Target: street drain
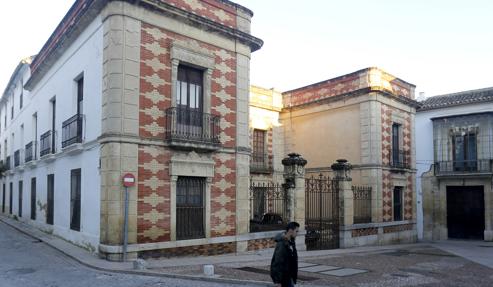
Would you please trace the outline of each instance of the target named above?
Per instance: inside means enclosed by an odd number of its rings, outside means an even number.
[[[254,273],[261,274],[265,274],[270,275],[270,271],[268,270],[252,267],[241,267],[235,269],[240,270]],[[319,279],[317,278],[300,275],[298,275],[297,279],[301,281],[313,281]]]
[[[32,243],[40,243],[43,241],[39,240],[36,240],[32,241]]]

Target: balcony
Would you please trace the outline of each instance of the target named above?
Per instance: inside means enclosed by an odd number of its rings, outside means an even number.
[[[389,155],[389,166],[394,169],[409,169],[411,168],[411,164],[410,160],[411,160],[410,152],[406,150],[391,150],[391,152]]]
[[[81,114],[77,114],[62,123],[62,149],[76,143],[82,143],[83,116],[85,116]]]
[[[14,153],[14,167],[18,167],[20,164],[20,150],[16,150]]]
[[[263,154],[259,154],[253,153],[251,158],[250,165],[250,172],[253,173],[271,173],[272,171],[272,166],[270,163],[269,158],[267,153]]]
[[[26,163],[30,162],[35,159],[35,142],[32,141],[25,145],[25,163]]]
[[[190,110],[181,108],[170,108],[165,111],[166,124],[165,137],[169,145],[181,149],[190,149],[217,150],[220,146],[220,125],[219,127],[220,117],[215,115]]]
[[[449,161],[440,161],[435,163],[435,174],[438,176],[443,176],[466,175],[483,175],[481,174],[491,175],[493,172],[493,159],[479,159],[477,160]]]
[[[51,130],[46,132],[40,136],[40,157],[42,157],[49,154],[54,153],[54,148],[52,144],[52,132]]]

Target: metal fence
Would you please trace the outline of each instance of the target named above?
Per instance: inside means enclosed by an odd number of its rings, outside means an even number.
[[[352,186],[353,196],[354,203],[353,208],[354,213],[353,218],[354,224],[363,223],[370,223],[372,218],[371,217],[371,198],[372,188],[367,186]]]
[[[306,231],[305,242],[308,250],[339,248],[339,194],[338,181],[322,174],[316,176],[312,176],[305,179],[305,223]]]
[[[288,201],[287,190],[279,183],[268,182],[260,183],[251,182],[250,187],[250,192],[249,196],[250,202],[250,232],[258,232],[284,229],[289,220],[288,215]]]

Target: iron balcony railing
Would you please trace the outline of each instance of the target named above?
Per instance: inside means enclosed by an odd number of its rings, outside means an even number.
[[[166,121],[166,127],[165,136],[168,141],[172,143],[181,142],[190,143],[207,144],[219,146],[220,142],[220,125],[219,127],[220,120],[219,116],[201,112],[199,112],[184,108],[178,108],[174,107],[172,108],[168,108],[165,113]]]
[[[435,171],[436,175],[443,175],[466,174],[472,174],[493,173],[493,159],[479,159],[477,160],[472,160],[450,161],[440,161],[435,163]]]
[[[405,169],[409,169],[411,168],[410,159],[410,152],[406,150],[396,150],[392,149],[389,155],[389,163],[390,167],[394,168]]]
[[[268,173],[272,171],[272,167],[269,160],[269,156],[267,153],[263,154],[258,154],[254,152],[252,155],[250,163],[250,170],[251,172],[264,173]]]
[[[10,170],[11,168],[11,157],[9,156],[7,156],[5,162],[5,170]]]
[[[14,153],[14,167],[16,167],[20,165],[20,150],[16,150]]]
[[[75,143],[80,143],[82,142],[83,114],[76,114],[68,119],[62,123],[62,149]]]
[[[35,159],[35,143],[36,142],[32,141],[25,145],[25,163],[29,162]]]
[[[53,153],[54,151],[52,143],[52,132],[51,130],[46,132],[40,136],[40,156],[44,156],[48,154]]]

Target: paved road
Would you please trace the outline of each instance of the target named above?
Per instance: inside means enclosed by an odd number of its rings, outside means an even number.
[[[79,264],[58,251],[41,242],[21,233],[0,221],[0,287],[55,287],[68,286],[72,287],[85,286],[95,287],[102,286],[109,287],[116,286],[121,287],[130,286],[134,287],[175,286],[185,286],[189,287],[200,286],[210,287],[221,286],[229,286],[232,284],[223,284],[208,282],[192,281],[168,278],[162,278],[121,274],[96,271]]]

